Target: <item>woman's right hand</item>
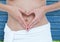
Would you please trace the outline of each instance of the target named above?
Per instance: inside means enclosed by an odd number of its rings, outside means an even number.
[[[23,17],[22,18],[22,13],[20,12],[24,12],[24,10],[19,8],[15,6],[4,5],[0,5],[5,7],[1,7],[9,13],[9,15],[10,15],[20,23],[24,28],[24,30],[27,26],[27,25]]]

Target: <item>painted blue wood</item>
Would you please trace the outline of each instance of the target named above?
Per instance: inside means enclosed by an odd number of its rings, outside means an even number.
[[[48,5],[53,4],[59,1],[46,1],[47,3],[46,4]]]
[[[60,23],[51,23],[51,28],[57,30],[59,29],[60,31]]]
[[[7,1],[5,0],[0,0],[1,1]]]
[[[57,11],[54,11],[46,13],[47,18],[51,24],[51,31],[53,39],[54,40],[60,40],[60,10],[55,10]],[[6,12],[0,11],[0,40],[3,40],[4,38],[3,39],[4,35],[4,28],[6,21],[7,23],[8,16],[7,18],[8,14],[7,16],[8,13]],[[47,5],[48,5],[58,2],[58,0],[47,0]],[[6,1],[5,3],[6,0],[0,0],[0,3],[6,4]]]
[[[46,0],[49,1],[60,1],[58,0]]]
[[[0,21],[6,21],[7,20],[7,16],[0,16]]]
[[[9,13],[2,11],[0,11],[0,15],[7,15]]]
[[[47,16],[48,20],[52,23],[60,23],[60,16]]]
[[[0,3],[6,4],[6,2],[4,1],[0,1]]]
[[[60,35],[60,30],[53,30],[51,31],[53,34],[54,35]],[[59,37],[60,37],[60,36],[59,36]]]
[[[56,40],[60,40],[60,35],[52,35],[53,39]]]

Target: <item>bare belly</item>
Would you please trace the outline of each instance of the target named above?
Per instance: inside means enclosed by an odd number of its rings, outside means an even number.
[[[15,5],[16,6],[17,5],[17,7],[20,7],[23,8],[25,11],[29,11],[30,10],[38,7],[40,7],[42,6],[45,5],[44,1],[41,1],[39,0],[39,1],[37,0],[37,1],[34,0],[26,0],[24,1],[24,0],[21,0],[21,1],[20,0],[14,3],[13,5]],[[10,16],[9,14],[7,23],[11,30],[16,31],[25,29],[21,26],[21,24],[18,23],[13,17]],[[38,23],[34,25],[34,27],[40,26],[48,23],[48,21],[45,15]],[[28,17],[24,16],[25,19],[27,19],[26,22],[28,22],[34,18],[34,16],[31,15],[29,18]],[[37,1],[38,1],[38,2]],[[40,2],[39,1],[40,1]]]
[[[20,25],[22,24],[20,24],[13,18],[9,16],[8,19],[7,23],[11,30],[16,31],[20,30],[24,30],[24,28]],[[43,18],[44,19],[42,19],[37,23],[33,26],[36,27],[47,24],[49,22],[46,17],[45,15]],[[34,17],[29,17],[32,18]],[[30,20],[29,18],[28,20]],[[28,22],[27,20],[26,22]]]

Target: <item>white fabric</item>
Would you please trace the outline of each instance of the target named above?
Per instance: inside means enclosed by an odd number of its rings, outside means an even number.
[[[5,26],[4,33],[5,31],[4,38],[4,42],[52,42],[52,40],[50,28],[50,23],[46,24],[41,26],[35,27],[28,32],[25,30],[13,31],[9,28],[7,24]]]

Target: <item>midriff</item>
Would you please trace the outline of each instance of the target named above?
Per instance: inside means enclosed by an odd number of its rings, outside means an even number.
[[[21,0],[23,1],[17,2],[14,4],[12,4],[18,6],[16,7],[21,7],[26,11],[28,11],[37,7],[41,7],[42,6],[46,4],[44,3],[43,5],[43,1],[37,2],[38,0],[35,2],[34,0],[33,2],[29,0],[30,1],[24,0],[25,1]],[[21,24],[8,14],[8,19],[7,23],[11,30],[16,31],[20,30],[24,30],[24,29],[21,25]],[[33,26],[36,27],[47,24],[48,22],[48,21],[45,15],[44,15],[42,19],[40,19],[40,21],[36,24]],[[34,17],[32,16],[28,17],[30,18],[26,17],[29,19],[27,19],[28,21]],[[21,2],[21,3],[20,4],[20,2]],[[27,21],[26,20],[26,22],[27,22]]]
[[[11,30],[16,31],[20,30],[24,30],[25,29],[21,26],[22,25],[18,23],[20,22],[18,22],[11,17],[9,17],[7,23]],[[43,19],[42,19],[36,24],[33,26],[36,27],[41,26],[47,24],[49,22],[45,16]]]

